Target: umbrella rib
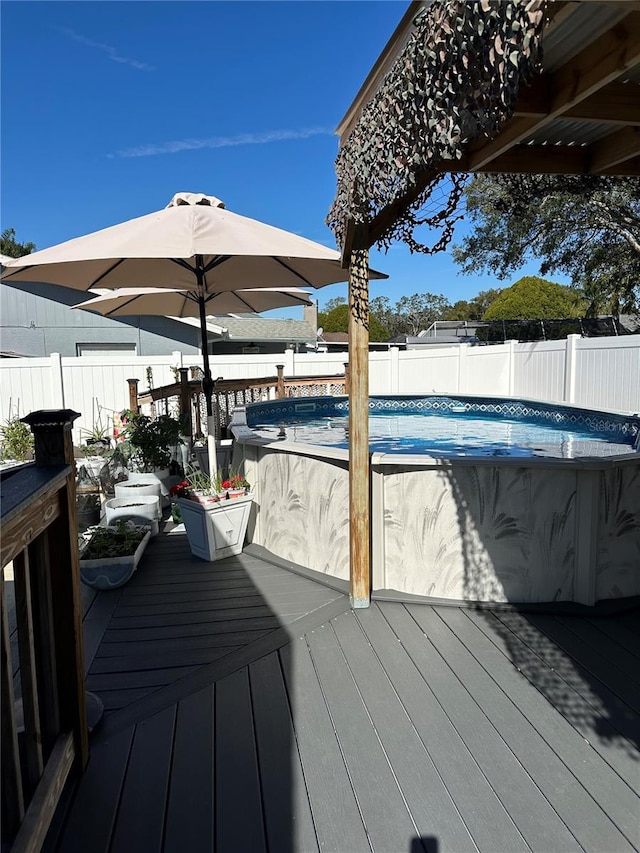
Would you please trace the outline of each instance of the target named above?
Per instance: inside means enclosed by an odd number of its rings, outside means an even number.
[[[104,272],[96,279],[90,284],[88,289],[94,287],[107,276],[115,270],[118,266],[124,262],[125,258],[120,258],[108,269]]]
[[[314,285],[302,275],[285,263],[278,257],[272,256],[272,260],[284,267],[286,269],[303,282],[310,287],[314,287]]]

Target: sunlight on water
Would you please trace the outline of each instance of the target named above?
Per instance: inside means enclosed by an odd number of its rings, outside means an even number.
[[[415,454],[425,454],[438,456],[535,457],[573,458],[589,456],[599,457],[631,452],[633,448],[628,444],[611,440],[611,435],[556,427],[531,421],[488,417],[459,413],[446,414],[440,413],[383,413],[371,412],[369,420],[371,452]],[[295,417],[285,422],[256,424],[251,428],[260,437],[286,439],[293,442],[348,449],[348,417],[341,415],[311,419],[301,418],[298,412]]]

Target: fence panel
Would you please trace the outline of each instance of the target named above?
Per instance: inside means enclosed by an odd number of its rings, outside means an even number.
[[[632,412],[640,412],[640,335],[604,339],[600,338],[581,339],[576,341],[576,373],[574,402],[578,405]]]
[[[516,344],[514,348],[513,381],[514,396],[560,402],[564,400],[565,388],[566,340]]]
[[[510,385],[510,344],[499,344],[494,346],[470,347],[466,348],[466,357],[462,357],[466,362],[461,372],[462,380],[458,389],[460,393],[465,393],[492,396],[508,396]]]

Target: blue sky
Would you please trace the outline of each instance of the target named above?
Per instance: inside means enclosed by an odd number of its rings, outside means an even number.
[[[204,192],[222,198],[229,209],[335,247],[333,235],[324,222],[335,193],[336,127],[407,7],[403,0],[314,2],[33,2],[3,1],[1,16],[2,75],[1,228],[13,227],[20,242],[33,241],[40,249],[164,207],[176,191]],[[393,301],[416,292],[442,293],[453,303],[493,286],[507,286],[488,276],[462,276],[447,252],[434,256],[413,256],[399,244],[385,254],[372,252],[371,265],[390,274],[389,281],[371,284],[371,296],[386,295]],[[346,285],[335,285],[316,292],[321,306],[330,298],[346,295]],[[296,317],[298,308],[279,313]],[[457,230],[458,239],[467,227],[464,223]]]

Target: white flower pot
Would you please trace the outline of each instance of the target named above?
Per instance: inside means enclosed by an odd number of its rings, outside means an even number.
[[[216,561],[242,552],[252,501],[252,494],[230,500],[224,500],[206,505],[187,498],[178,498],[177,502],[180,508],[191,550],[194,555],[209,561]]]
[[[170,506],[170,497],[168,480],[170,476],[168,467],[164,469],[158,469],[152,472],[129,472],[129,482],[156,482],[160,485],[158,495],[160,499],[161,506]]]
[[[143,496],[119,497],[108,500],[105,505],[107,525],[121,518],[132,520],[137,524],[150,524],[152,537],[158,534],[159,528],[158,522],[162,516],[159,498],[155,495],[141,495]]]
[[[151,532],[147,532],[137,548],[134,554],[122,557],[101,558],[86,560],[80,559],[80,573],[82,582],[92,588],[102,590],[109,590],[117,588],[125,584],[132,576],[150,539]]]
[[[148,480],[133,481],[130,479],[114,484],[115,498],[125,498],[129,500],[136,500],[140,497],[145,496],[149,496],[156,497],[160,503],[161,498],[160,483],[158,480]]]

